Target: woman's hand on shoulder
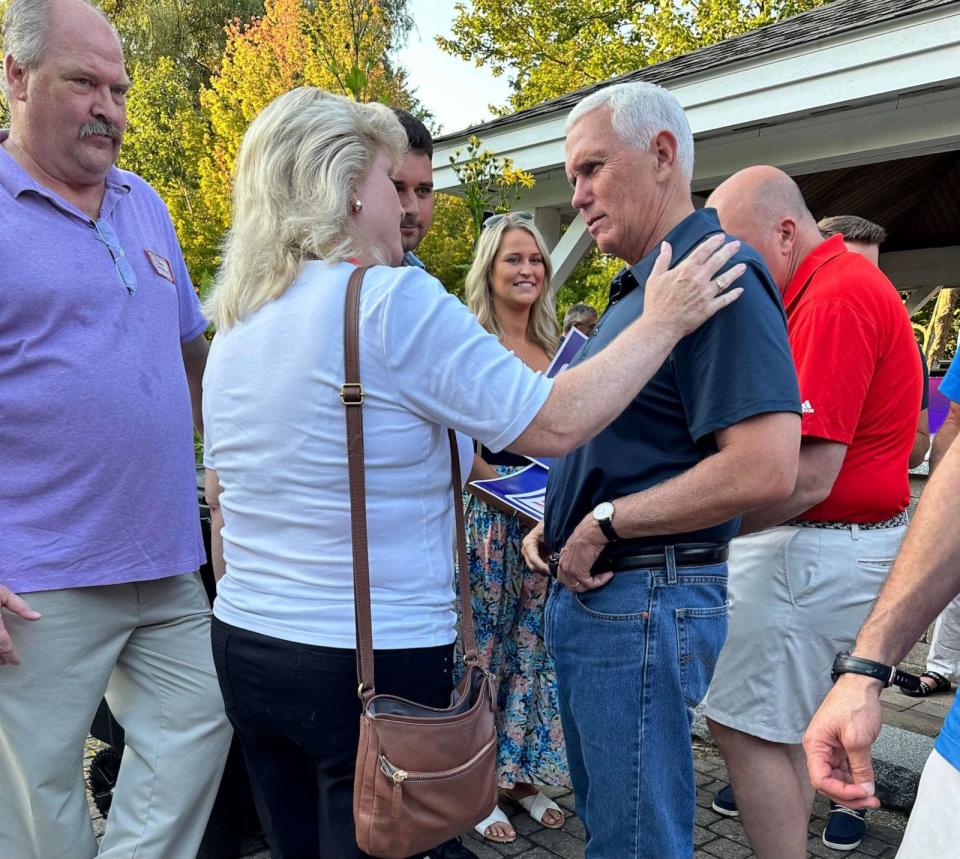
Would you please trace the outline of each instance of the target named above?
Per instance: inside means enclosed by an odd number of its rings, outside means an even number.
[[[672,247],[664,241],[646,284],[643,318],[661,325],[675,333],[678,340],[693,331],[720,310],[736,301],[743,292],[742,288],[729,288],[746,270],[746,266],[741,263],[716,276],[740,248],[740,241],[725,242],[725,234],[717,234],[704,241],[673,269],[669,268],[672,256]]]

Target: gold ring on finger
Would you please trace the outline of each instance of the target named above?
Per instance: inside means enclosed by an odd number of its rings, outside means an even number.
[[[722,292],[725,288],[724,278],[721,276],[716,278],[716,284],[718,292]]]

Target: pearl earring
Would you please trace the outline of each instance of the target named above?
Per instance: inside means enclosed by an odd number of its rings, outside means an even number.
[[[358,214],[362,209],[363,205],[362,201],[358,199],[358,200],[354,201],[353,206],[353,211]]]

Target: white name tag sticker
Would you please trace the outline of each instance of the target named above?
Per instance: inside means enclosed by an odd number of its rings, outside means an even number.
[[[175,283],[171,265],[168,260],[156,253],[150,250],[145,250],[146,255],[154,269],[160,276],[166,279],[171,283]]]

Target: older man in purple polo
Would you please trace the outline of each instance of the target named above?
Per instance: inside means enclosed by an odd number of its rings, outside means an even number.
[[[198,423],[206,328],[169,216],[160,198],[143,180],[114,166],[125,127],[126,74],[120,41],[105,16],[82,0],[11,0],[4,22],[4,71],[12,128],[0,132],[0,586],[0,856],[11,859],[132,859],[191,859],[196,855],[231,738],[212,662],[209,640],[209,607],[196,571],[204,557],[195,498],[191,414]],[[83,743],[102,695],[125,729],[126,748],[104,840],[99,847],[91,829],[81,773]]]

